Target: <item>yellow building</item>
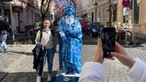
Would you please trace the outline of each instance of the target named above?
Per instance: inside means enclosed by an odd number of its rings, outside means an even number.
[[[101,22],[103,25],[108,26],[109,26],[110,20],[110,16],[111,18],[111,22],[112,26],[113,26],[118,29],[120,28],[124,29],[122,28],[129,28],[129,30],[134,31],[135,34],[138,35],[146,34],[146,0],[131,0],[135,2],[131,2],[131,3],[130,7],[126,8],[123,7],[122,2],[124,0],[114,0],[116,1],[115,5],[116,3],[115,11],[112,7],[114,7],[109,3],[111,3],[110,0],[87,0],[87,5],[86,9],[84,9],[84,11],[87,15],[87,20],[90,22]],[[110,9],[109,5],[111,5],[111,14],[110,13]],[[80,0],[81,2],[79,3],[85,3],[81,0]],[[82,7],[82,9],[85,8],[86,7]],[[94,4],[97,3],[96,5]],[[81,10],[81,7],[80,8]]]
[[[137,36],[146,34],[146,0],[131,0],[133,1],[135,2],[130,2],[133,4],[129,7],[130,8],[126,10],[128,10],[128,15],[126,16],[124,15],[126,11],[125,11],[123,6],[122,5],[122,0],[118,0],[117,5],[117,17],[116,26],[119,28],[127,27],[128,28],[132,31],[134,31],[136,35]],[[126,21],[127,20],[129,21]]]

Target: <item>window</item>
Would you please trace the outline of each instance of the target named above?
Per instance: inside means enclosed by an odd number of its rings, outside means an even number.
[[[113,10],[113,22],[116,22],[117,18],[117,10]]]
[[[134,16],[133,15],[134,19],[133,19],[134,24],[139,24],[139,9],[140,9],[139,7],[141,7],[139,6],[140,5],[140,0],[133,0],[131,1],[131,9],[133,10],[133,14]],[[133,3],[134,3],[134,6]],[[133,8],[134,7],[134,8]],[[133,9],[134,9],[134,10]]]
[[[100,7],[98,10],[98,17],[101,22],[101,16]]]
[[[128,23],[128,15],[124,15],[123,18],[123,23]]]

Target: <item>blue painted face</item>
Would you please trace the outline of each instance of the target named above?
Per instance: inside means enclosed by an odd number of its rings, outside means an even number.
[[[70,5],[66,7],[64,11],[64,14],[69,16],[74,15],[75,15],[76,12],[73,6]]]

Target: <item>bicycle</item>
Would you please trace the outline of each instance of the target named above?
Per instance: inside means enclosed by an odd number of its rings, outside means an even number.
[[[124,30],[119,29],[117,33],[116,31],[115,40],[118,42],[120,42],[124,40],[127,42],[129,41],[130,43],[132,40],[132,32],[128,30],[127,29],[129,28],[124,28]]]

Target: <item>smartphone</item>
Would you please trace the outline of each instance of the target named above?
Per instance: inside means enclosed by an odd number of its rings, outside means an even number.
[[[101,31],[101,37],[102,43],[103,53],[103,57],[106,58],[113,57],[110,55],[110,51],[111,52],[115,51],[115,28],[113,27],[105,27],[107,28],[103,28]]]

